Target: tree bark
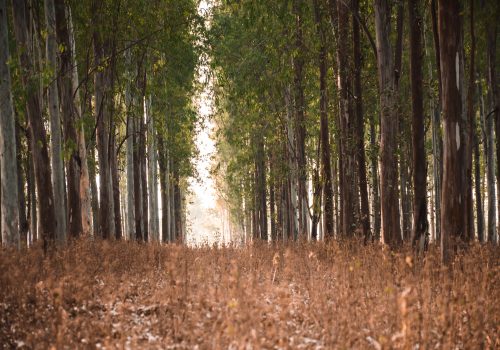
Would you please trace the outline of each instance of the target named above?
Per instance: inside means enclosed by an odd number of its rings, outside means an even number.
[[[370,217],[368,197],[368,190],[366,168],[366,162],[364,138],[365,128],[363,109],[362,86],[361,79],[362,63],[362,59],[359,18],[359,0],[353,0],[352,4],[353,12],[353,20],[352,24],[353,36],[354,75],[355,113],[356,111],[356,131],[355,129],[357,144],[356,151],[358,170],[361,211],[361,224],[362,231],[366,243],[371,236],[370,227]]]
[[[329,137],[330,137],[328,121],[328,111],[327,72],[327,60],[326,37],[325,29],[323,25],[323,10],[320,5],[318,0],[314,0],[314,9],[317,34],[320,39],[320,45],[318,58],[320,86],[320,133],[319,148],[321,151],[321,176],[323,189],[325,236],[327,239],[333,238],[334,233],[333,206],[333,193],[332,182],[331,161]],[[313,185],[316,186],[320,179]],[[321,199],[318,201],[321,203]]]
[[[413,161],[413,225],[411,242],[418,251],[422,251],[428,238],[427,201],[427,188],[426,184],[427,176],[427,161],[425,151],[425,135],[424,122],[423,99],[423,82],[422,61],[423,57],[422,42],[422,16],[421,1],[417,0],[411,0],[408,7],[409,13],[410,43],[410,73],[412,105],[412,139]]]
[[[26,173],[26,170],[23,173],[23,164],[25,165],[25,169],[27,169],[27,159],[22,155],[27,153],[25,149],[24,151],[21,141],[22,130],[16,122],[15,132],[16,136],[16,150],[18,182],[18,195],[19,229],[19,234],[21,247],[26,247],[27,243],[27,237],[29,226],[27,219],[26,212],[26,199],[25,192],[24,188],[26,183],[24,174]]]
[[[134,196],[135,218],[136,222],[135,226],[136,230],[136,240],[141,241],[144,239],[143,234],[143,215],[142,196],[142,192],[141,169],[139,157],[139,130],[140,122],[135,116],[133,119],[133,124],[134,128],[133,133],[134,143],[136,146],[133,151],[133,155],[134,187]]]
[[[54,192],[55,222],[54,226],[57,240],[60,243],[65,241],[67,232],[66,219],[66,206],[65,181],[61,139],[61,121],[59,113],[59,101],[57,77],[58,68],[57,59],[56,22],[54,0],[44,0],[46,28],[47,33],[46,38],[46,54],[49,66],[52,73],[51,77],[51,81],[48,88],[48,107],[50,118],[50,130],[51,134],[50,141],[51,146],[52,174],[52,180]]]
[[[11,91],[11,83],[10,70],[8,64],[10,58],[9,47],[7,13],[6,0],[0,0],[0,180],[0,215],[1,241],[2,245],[11,247],[20,248],[19,222],[18,183],[18,173],[16,151],[15,120]]]
[[[439,0],[438,20],[439,35],[443,114],[444,126],[443,137],[444,141],[443,156],[443,181],[441,210],[442,214],[441,223],[441,249],[443,262],[447,264],[451,263],[459,242],[465,235],[463,218],[465,198],[463,196],[462,164],[464,147],[460,140],[462,125],[462,110],[460,78],[461,40],[460,35],[461,31],[459,3],[451,0]]]
[[[336,55],[337,59],[338,73],[337,83],[338,87],[339,101],[340,131],[342,162],[340,169],[341,174],[341,183],[340,181],[342,199],[341,212],[343,226],[342,227],[342,233],[344,237],[350,236],[354,233],[356,226],[356,217],[355,219],[357,193],[355,185],[357,180],[355,179],[356,175],[355,167],[356,163],[356,156],[355,151],[356,143],[354,138],[356,121],[353,115],[351,105],[349,94],[351,90],[349,72],[350,70],[348,53],[350,49],[348,33],[349,25],[349,12],[343,0],[337,0],[338,41]]]
[[[475,137],[474,122],[474,110],[475,74],[475,43],[474,20],[474,1],[470,1],[470,34],[471,42],[469,66],[469,76],[467,100],[467,117],[466,134],[467,138],[465,152],[465,206],[464,218],[465,220],[465,239],[470,241],[474,240],[474,217],[473,198],[472,194],[473,190],[472,165],[472,154],[475,149],[474,141]]]
[[[375,0],[375,15],[377,50],[377,62],[379,77],[380,103],[381,117],[381,134],[380,161],[381,175],[380,179],[381,191],[381,204],[382,232],[385,243],[394,248],[401,244],[401,230],[399,220],[399,203],[397,183],[398,179],[397,168],[393,165],[397,164],[397,158],[396,154],[397,144],[397,117],[396,102],[397,92],[394,85],[395,81],[395,77],[391,46],[390,41],[390,8],[387,0]]]
[[[95,95],[95,116],[97,127],[97,144],[99,168],[99,233],[102,239],[108,239],[112,234],[111,230],[114,225],[111,219],[115,215],[112,209],[113,205],[113,200],[111,188],[110,155],[109,156],[110,144],[110,92],[109,86],[110,80],[110,73],[105,57],[109,44],[108,40],[103,41],[103,33],[97,30],[102,26],[101,9],[94,3],[94,24],[93,42],[94,46],[94,64],[103,68],[96,70],[94,77]]]
[[[500,13],[500,6],[492,4],[494,11],[494,13],[489,21],[488,19],[487,30],[488,75],[488,77],[490,108],[493,114],[487,119],[495,121],[496,145],[496,165],[500,164],[500,91],[497,84],[497,74],[496,70],[497,64],[496,57],[497,51],[496,44],[498,28],[498,23],[496,22]],[[488,232],[488,240],[492,242],[497,243],[500,228],[500,224],[495,231],[495,227],[491,228],[494,230]],[[496,173],[497,187],[497,201],[500,201],[500,172],[498,169]],[[497,213],[500,214],[500,202],[495,202],[498,211]],[[494,211],[493,215],[497,214]],[[493,149],[493,142],[491,147]]]
[[[432,117],[432,133],[433,155],[433,170],[435,197],[435,209],[436,231],[436,241],[441,242],[441,193],[442,189],[443,159],[443,147],[441,135],[441,111],[442,91],[441,74],[440,49],[438,25],[436,0],[431,0],[431,14],[433,37],[435,58],[438,84],[438,97],[437,104],[430,102],[433,106]]]
[[[295,17],[295,46],[297,53],[293,60],[294,80],[294,94],[296,121],[295,129],[296,135],[295,139],[296,143],[297,174],[298,190],[298,234],[307,237],[308,227],[308,212],[307,189],[306,185],[307,181],[307,176],[305,146],[306,131],[305,118],[305,103],[303,82],[304,74],[304,60],[303,53],[304,49],[303,34],[303,16],[302,12],[303,0],[293,0],[293,13]]]
[[[33,64],[32,54],[30,50],[31,45],[28,40],[28,12],[27,0],[16,1],[16,6],[12,6],[13,10],[14,28],[16,39],[19,49],[19,60],[23,71],[22,78],[23,87],[27,94],[26,98],[27,110],[31,140],[30,147],[34,162],[36,186],[40,218],[40,229],[39,233],[43,240],[45,247],[56,238],[54,230],[55,217],[53,189],[51,179],[50,159],[49,159],[46,133],[44,128],[40,100],[40,94],[37,87],[38,83],[34,77],[36,76]]]

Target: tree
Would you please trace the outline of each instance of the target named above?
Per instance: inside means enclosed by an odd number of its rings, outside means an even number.
[[[362,55],[360,33],[359,0],[353,0],[352,3],[353,18],[352,23],[353,50],[354,64],[354,88],[355,102],[356,124],[355,137],[356,135],[356,154],[358,168],[359,186],[361,210],[361,222],[363,234],[366,242],[371,235],[370,230],[370,218],[366,169],[364,137],[365,130],[364,123],[362,84],[361,72],[362,74]]]
[[[14,30],[18,47],[18,54],[21,67],[23,71],[22,76],[22,84],[27,94],[26,99],[26,108],[28,119],[30,134],[30,152],[33,158],[38,204],[38,209],[40,216],[40,230],[39,235],[43,239],[45,247],[56,238],[53,230],[55,219],[54,201],[50,163],[46,133],[43,124],[40,100],[40,93],[37,86],[36,74],[31,50],[32,45],[29,41],[28,26],[29,7],[26,0],[16,2],[16,6],[13,6],[13,16]]]
[[[413,160],[413,185],[414,189],[413,206],[413,218],[412,245],[420,244],[419,250],[422,250],[428,227],[427,216],[427,189],[426,185],[427,173],[427,169],[425,149],[425,135],[424,122],[423,99],[423,83],[422,60],[423,56],[421,40],[422,36],[422,19],[421,14],[420,1],[416,0],[411,0],[408,7],[409,13],[410,41],[411,84],[412,108],[412,138]]]
[[[450,264],[459,242],[464,236],[464,223],[463,218],[465,198],[463,198],[463,180],[462,165],[464,146],[461,138],[463,125],[461,117],[462,109],[461,94],[463,93],[459,75],[462,45],[460,34],[461,30],[459,3],[451,0],[439,0],[438,5],[438,18],[442,95],[443,119],[444,126],[443,131],[443,174],[441,212],[441,249],[443,263]]]
[[[64,0],[55,0],[55,19],[58,47],[62,48],[60,51],[59,70],[57,71],[58,81],[58,85],[61,98],[61,109],[64,128],[65,143],[66,147],[70,149],[70,155],[66,163],[67,172],[67,176],[68,228],[68,234],[72,237],[76,237],[83,232],[81,197],[80,190],[81,169],[83,161],[80,153],[78,136],[76,126],[78,111],[73,96],[73,60],[74,50],[71,43],[70,34],[66,12],[66,6]]]
[[[18,201],[18,174],[16,154],[15,119],[12,102],[10,70],[8,64],[10,58],[9,49],[6,0],[0,0],[0,180],[0,211],[1,215],[0,219],[1,239],[2,245],[20,248],[19,222]]]
[[[396,103],[397,92],[394,85],[395,81],[394,65],[392,55],[392,50],[390,40],[390,24],[391,12],[388,0],[375,0],[375,19],[377,50],[377,62],[379,81],[381,120],[380,162],[381,174],[380,179],[382,231],[384,242],[390,246],[395,247],[401,243],[401,232],[399,220],[399,200],[397,184],[398,180],[397,169],[394,165],[397,164],[396,147],[397,118]]]
[[[327,78],[327,59],[326,36],[325,29],[323,25],[323,10],[319,3],[319,0],[314,0],[314,8],[317,32],[320,39],[320,46],[318,59],[320,86],[320,135],[321,165],[321,172],[323,192],[324,208],[324,227],[325,237],[329,238],[333,238],[334,234],[333,209],[333,195],[332,178],[330,148],[330,137],[328,121]],[[319,179],[316,181],[319,183]]]
[[[55,229],[57,241],[62,242],[66,240],[66,201],[65,194],[63,158],[61,140],[61,120],[59,114],[59,100],[57,78],[58,67],[57,62],[56,20],[54,0],[45,0],[45,15],[47,35],[46,38],[46,53],[49,65],[49,68],[52,73],[51,80],[48,90],[48,102],[50,118],[50,127],[51,135],[50,140],[51,144],[52,176],[52,181],[54,193],[55,222],[52,224]]]

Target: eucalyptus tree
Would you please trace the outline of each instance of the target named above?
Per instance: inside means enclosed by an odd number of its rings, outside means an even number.
[[[51,180],[51,174],[50,161],[48,149],[47,136],[44,126],[40,96],[39,73],[34,60],[34,51],[36,51],[36,46],[32,45],[33,38],[30,30],[31,26],[30,21],[32,8],[28,5],[27,0],[16,1],[16,6],[12,6],[14,30],[17,44],[17,53],[22,71],[21,78],[23,87],[26,92],[25,100],[28,119],[29,129],[30,154],[32,155],[34,166],[34,174],[36,185],[38,208],[40,223],[40,229],[39,234],[46,245],[55,239],[55,233],[53,229],[55,220],[55,214],[53,188]]]
[[[395,63],[393,59],[393,53],[392,46],[390,42],[391,26],[391,8],[388,0],[375,0],[375,17],[377,48],[377,61],[379,80],[381,123],[380,160],[381,175],[380,179],[381,197],[381,202],[382,230],[384,242],[393,247],[401,243],[401,236],[398,189],[397,186],[398,181],[397,168],[397,157],[396,153],[397,145],[396,139],[397,127],[397,116],[396,105],[397,91],[395,85]]]
[[[12,94],[10,70],[8,64],[10,58],[6,0],[0,0],[0,180],[0,218],[1,240],[2,245],[20,248],[19,228],[18,195],[18,187],[12,184],[17,184],[18,180],[18,172],[16,154],[15,119],[12,100]]]
[[[462,48],[460,20],[459,14],[460,10],[458,2],[440,0],[438,8],[440,48],[440,54],[443,118],[444,125],[443,132],[444,145],[443,154],[443,185],[442,194],[441,243],[442,261],[450,264],[458,244],[464,233],[463,218],[464,209],[463,186],[463,174],[461,168],[463,145],[461,138],[463,125],[461,117],[462,110],[461,95],[463,93],[459,78],[460,74],[459,68],[462,57],[460,52]]]
[[[62,242],[66,239],[66,199],[62,148],[61,121],[59,109],[59,97],[57,73],[58,72],[57,53],[56,26],[56,14],[54,0],[44,0],[45,7],[46,37],[46,54],[49,67],[51,74],[48,89],[48,107],[50,118],[50,145],[52,165],[52,182],[54,193],[55,221],[53,225],[57,241]]]

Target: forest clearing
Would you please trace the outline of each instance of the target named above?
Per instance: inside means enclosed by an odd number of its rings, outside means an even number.
[[[81,240],[46,258],[40,248],[33,248],[29,254],[12,251],[0,255],[0,342],[4,348],[63,349],[85,348],[228,349],[290,348],[303,349],[359,348],[374,349],[442,348],[467,349],[494,349],[500,347],[500,258],[494,247],[472,246],[457,259],[453,271],[440,266],[440,255],[433,246],[424,259],[415,260],[410,249],[394,253],[377,245],[364,245],[360,242],[302,243],[276,246],[260,243],[242,248],[192,248],[176,245],[163,246]]]

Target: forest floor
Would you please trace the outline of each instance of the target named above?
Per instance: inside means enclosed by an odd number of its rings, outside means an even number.
[[[500,256],[498,248],[475,245],[457,258],[452,269],[441,268],[438,252],[432,247],[425,258],[417,261],[408,251],[391,252],[379,245],[363,246],[361,242],[305,243],[276,247],[262,244],[241,248],[192,248],[176,245],[161,246],[121,242],[93,242],[82,240],[46,256],[40,248],[34,248],[26,252],[0,251],[0,348],[92,348],[233,349],[282,348],[310,349],[351,348],[464,348],[500,348]]]

